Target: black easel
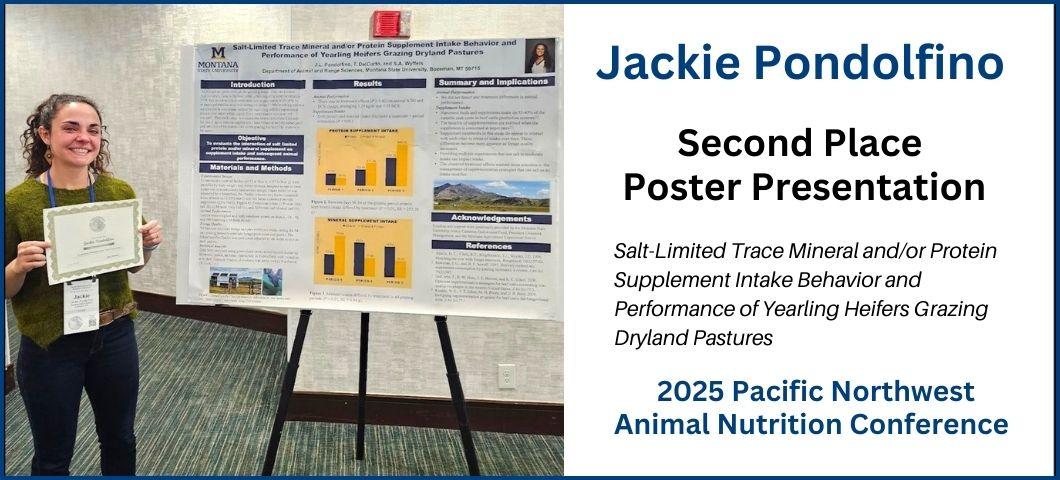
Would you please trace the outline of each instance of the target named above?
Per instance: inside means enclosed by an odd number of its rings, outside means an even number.
[[[456,365],[445,316],[434,316],[440,341],[453,403],[461,433],[461,437],[465,456],[468,465],[469,475],[474,476],[479,476],[477,457],[466,411],[466,405],[459,376]]]
[[[369,321],[369,314],[362,311],[361,318],[359,363],[358,416],[358,423],[356,447],[356,460],[364,460],[364,450],[366,407],[367,362]]]
[[[477,457],[466,411],[466,404],[456,365],[445,316],[434,316],[440,341],[453,403],[459,425],[464,452],[468,467],[469,475],[478,476],[479,472]],[[294,342],[285,373],[279,402],[262,473],[263,476],[271,476],[283,426],[286,419],[289,401],[293,391],[300,357],[311,311],[303,309],[301,312]],[[366,410],[367,356],[368,346],[369,314],[363,311],[361,318],[358,406],[358,423],[356,453],[357,460],[363,460]]]
[[[289,401],[293,391],[300,357],[305,338],[309,318],[312,310],[302,309],[300,313],[295,339],[285,373],[278,406],[263,467],[262,476],[271,476],[283,426],[286,419]]]

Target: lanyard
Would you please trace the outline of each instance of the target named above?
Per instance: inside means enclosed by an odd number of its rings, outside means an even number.
[[[48,190],[51,207],[54,208],[58,206],[56,201],[55,192],[52,184],[52,180],[49,168],[46,172]],[[88,186],[89,192],[90,203],[94,203],[95,201],[94,185],[92,179],[91,172],[88,173],[89,187]]]

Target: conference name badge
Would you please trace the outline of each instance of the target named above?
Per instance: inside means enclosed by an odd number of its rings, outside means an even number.
[[[64,335],[93,331],[99,329],[99,284],[97,276],[64,283]]]

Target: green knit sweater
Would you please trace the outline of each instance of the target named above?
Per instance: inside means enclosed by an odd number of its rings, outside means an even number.
[[[42,266],[29,272],[21,289],[11,300],[19,331],[41,347],[46,347],[63,334],[63,284],[49,285],[45,270]],[[23,241],[44,241],[42,210],[50,207],[48,187],[31,177],[5,194],[5,266],[17,256],[17,245]],[[112,309],[119,309],[133,301],[127,271],[121,270],[100,275],[99,306],[101,312]],[[135,198],[135,193],[127,183],[108,175],[100,175],[94,185],[96,201],[111,201]],[[65,206],[89,202],[88,188],[74,190],[55,189],[57,206]],[[130,316],[134,317],[139,313],[134,310]]]

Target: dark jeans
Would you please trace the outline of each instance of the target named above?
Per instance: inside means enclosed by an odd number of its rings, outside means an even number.
[[[103,475],[134,475],[136,467],[136,443],[134,425],[139,383],[139,361],[133,321],[124,317],[96,331],[63,336],[44,349],[22,336],[16,369],[18,386],[26,407],[34,444],[32,475],[68,475],[74,447],[82,388],[86,390],[95,415],[95,425],[101,452],[101,470]]]

